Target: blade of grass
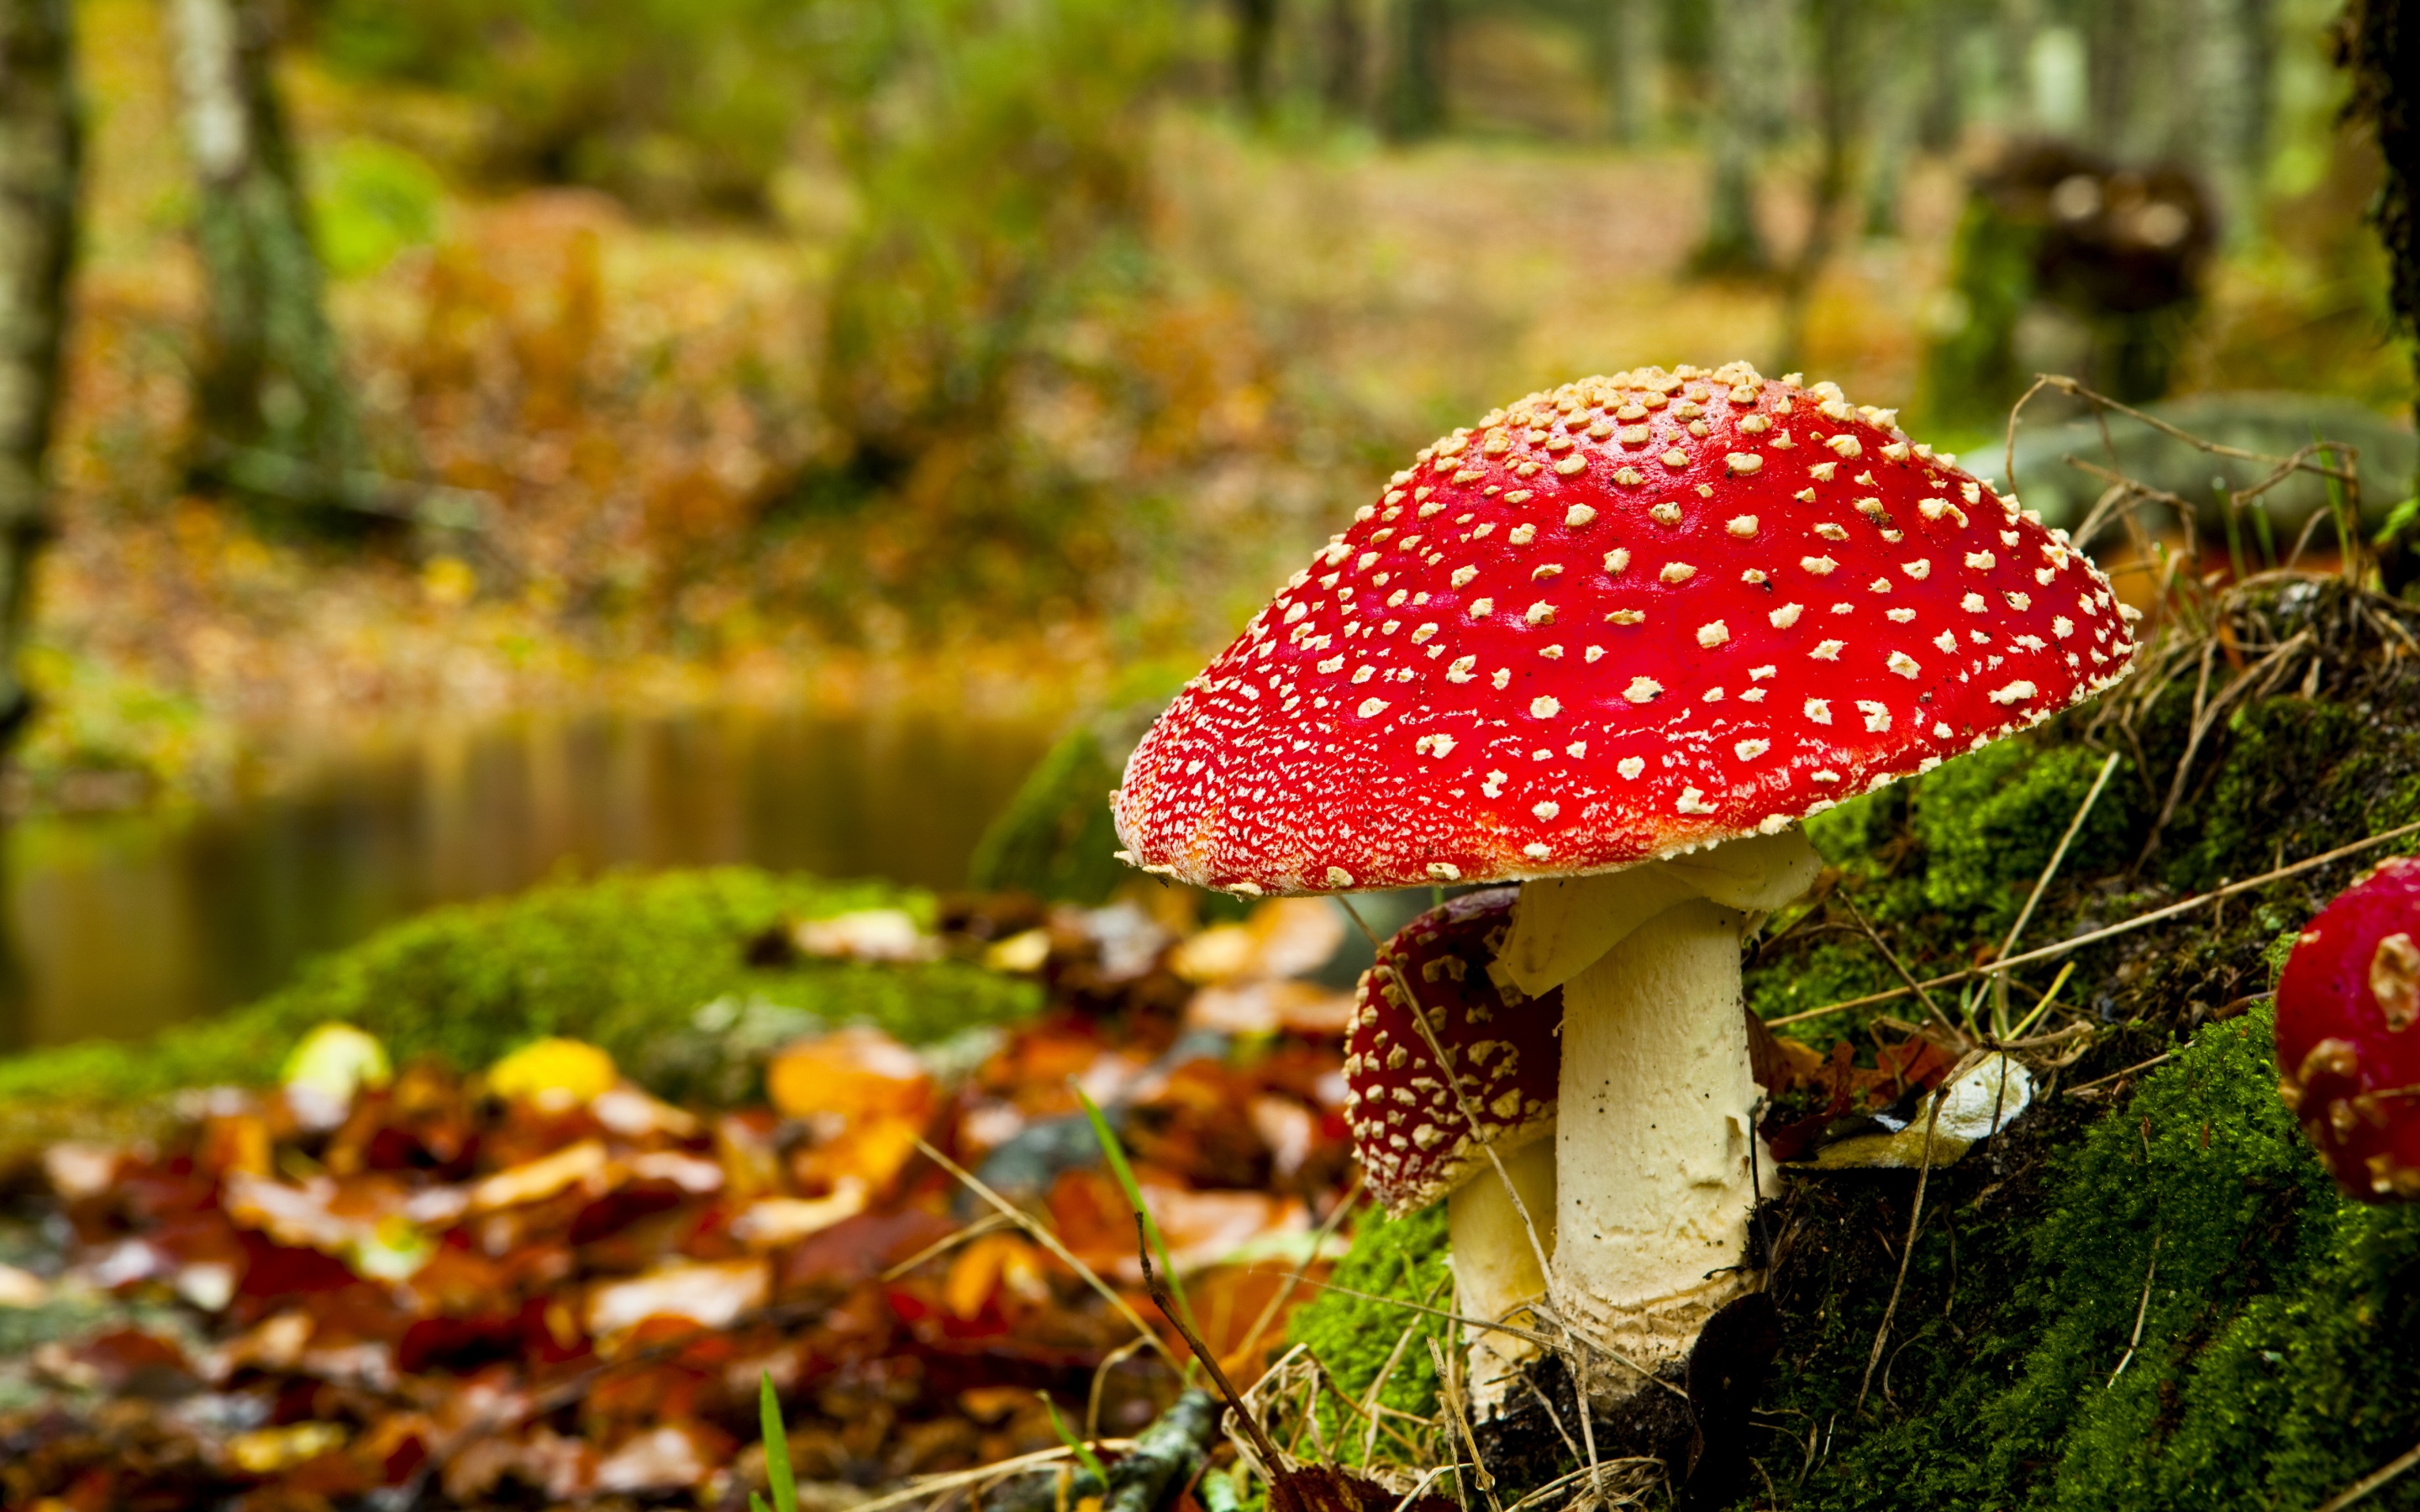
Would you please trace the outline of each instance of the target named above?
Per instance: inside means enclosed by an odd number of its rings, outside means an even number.
[[[1148,1209],[1121,1142],[1102,1111],[1081,1087],[1069,1082],[1094,1132],[1109,1165],[1152,1248],[1186,1323],[1198,1335],[1200,1327],[1163,1235]]]
[[[1059,1258],[1134,1327],[1138,1335],[1149,1340],[1150,1347],[1165,1360],[1171,1370],[1183,1371],[1185,1365],[1119,1293],[1064,1245],[1048,1228],[1013,1206],[997,1192],[923,1139],[919,1139],[916,1148]]]
[[[796,1481],[787,1452],[786,1432],[773,1382],[768,1371],[760,1375],[760,1417],[768,1486],[773,1497],[775,1512],[798,1512]],[[752,1504],[762,1506],[752,1494]]]
[[[1079,1462],[1106,1490],[1109,1485],[1109,1478],[1106,1469],[1090,1447],[1075,1435],[1064,1422],[1055,1403],[1047,1392],[1036,1392],[1036,1396],[1045,1407],[1055,1433]]]

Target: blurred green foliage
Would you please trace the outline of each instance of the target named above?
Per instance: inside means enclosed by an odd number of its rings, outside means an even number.
[[[827,313],[818,400],[839,443],[799,484],[796,512],[854,530],[876,585],[912,604],[980,603],[1006,609],[1094,604],[1116,560],[1121,513],[1136,505],[1019,438],[1018,406],[1079,376],[1077,327],[1141,292],[1155,272],[1142,239],[1150,202],[1150,112],[1182,39],[1173,9],[1159,0],[938,1],[888,10],[890,32],[856,55],[849,87],[861,103],[840,116],[833,142],[860,197],[860,222],[841,250]]]
[[[310,37],[320,54],[343,70],[454,90],[482,101],[492,114],[489,167],[500,175],[590,184],[661,209],[755,208],[794,145],[794,134],[814,98],[811,82],[822,31],[846,17],[842,9],[755,0],[702,5],[649,0],[607,5],[589,0],[420,0],[400,7],[371,0],[318,0],[309,12]]]
[[[340,139],[310,161],[312,222],[318,246],[331,274],[340,279],[376,272],[400,252],[433,241],[438,234],[444,184],[434,168],[418,155],[395,145],[365,137]]]

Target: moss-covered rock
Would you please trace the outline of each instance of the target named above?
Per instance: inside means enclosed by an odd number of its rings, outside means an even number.
[[[386,929],[358,946],[311,963],[293,983],[252,1006],[133,1044],[90,1041],[0,1059],[0,1099],[127,1100],[186,1087],[271,1079],[293,1043],[316,1024],[338,1019],[378,1035],[398,1062],[430,1056],[464,1068],[482,1067],[520,1043],[548,1034],[601,1044],[626,1068],[666,1091],[687,1092],[702,1063],[687,1042],[772,1013],[794,1026],[869,1021],[911,1042],[1026,1015],[1040,1006],[1033,984],[952,961],[903,967],[811,961],[768,969],[749,964],[749,943],[783,922],[876,907],[901,907],[929,923],[930,895],[876,883],[835,883],[737,867],[550,885],[506,899],[441,908]]]

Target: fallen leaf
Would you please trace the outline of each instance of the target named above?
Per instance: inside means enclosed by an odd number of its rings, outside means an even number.
[[[770,1289],[770,1271],[762,1259],[749,1259],[715,1263],[674,1265],[631,1280],[597,1285],[589,1291],[582,1320],[590,1335],[601,1336],[621,1333],[652,1317],[680,1318],[707,1328],[724,1328],[767,1302]]]
[[[488,1072],[489,1088],[503,1099],[526,1101],[552,1112],[585,1105],[615,1087],[619,1075],[609,1054],[593,1045],[560,1038],[546,1038],[519,1048],[494,1064]]]

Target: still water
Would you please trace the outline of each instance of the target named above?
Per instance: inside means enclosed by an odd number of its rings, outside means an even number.
[[[977,837],[1052,737],[1048,723],[923,715],[850,717],[720,711],[670,717],[593,716],[431,730],[325,762],[277,794],[194,813],[48,817],[9,825],[4,839],[8,972],[0,993],[0,1049],[136,1034],[250,1000],[280,983],[306,957],[355,942],[382,925],[441,903],[510,892],[556,875],[610,868],[741,863],[945,887],[959,885]]]

